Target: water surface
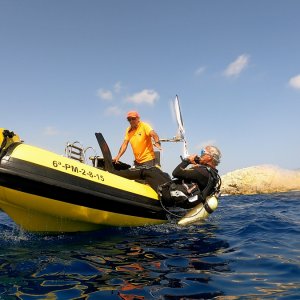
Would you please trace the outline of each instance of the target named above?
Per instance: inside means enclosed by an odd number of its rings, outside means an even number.
[[[0,299],[226,299],[300,299],[300,191],[291,193],[249,196],[233,196],[221,197],[220,206],[205,223],[184,228],[177,226],[175,222],[157,226],[107,229],[98,232],[70,234],[51,236],[31,234],[22,231],[0,210]]]

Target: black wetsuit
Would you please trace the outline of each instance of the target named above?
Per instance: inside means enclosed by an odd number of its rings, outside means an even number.
[[[200,165],[193,166],[192,168],[186,169],[190,164],[190,162],[185,160],[184,160],[174,169],[172,174],[174,178],[183,179],[186,183],[190,183],[192,182],[197,183],[198,186],[200,190],[204,190],[207,186],[210,174],[206,166]],[[216,168],[214,170],[217,172]]]
[[[177,191],[175,190],[182,191],[187,197],[182,196],[182,194],[174,197],[171,191],[171,198],[167,198],[168,194],[164,192],[163,196],[166,200],[166,204],[171,205],[175,200],[175,204],[184,208],[189,208],[193,207],[199,203],[205,201],[206,197],[214,192],[217,185],[219,181],[219,176],[217,170],[211,167],[203,165],[197,165],[190,168],[186,168],[191,164],[188,160],[183,160],[174,170],[172,174],[176,179],[173,181],[177,183],[177,185],[170,186],[170,190]],[[193,197],[193,196],[197,195],[197,199],[192,202],[189,201],[189,197]]]

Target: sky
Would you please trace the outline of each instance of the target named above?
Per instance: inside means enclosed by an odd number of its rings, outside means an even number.
[[[67,142],[79,141],[84,147],[93,147],[97,153],[101,154],[94,133],[101,132],[109,144],[113,157],[118,153],[127,127],[126,112],[137,109],[143,121],[150,123],[161,138],[173,138],[178,131],[171,104],[177,94],[180,102],[189,154],[199,153],[202,147],[208,144],[216,145],[222,151],[222,159],[218,168],[221,175],[234,170],[262,164],[274,165],[284,169],[300,169],[300,142],[299,138],[300,120],[300,40],[299,36],[300,20],[300,1],[296,0],[226,0],[222,1],[186,0],[106,0],[25,0],[0,0],[0,102],[1,106],[0,127],[15,131],[26,143],[62,154]],[[182,153],[182,143],[163,143],[161,152],[162,168],[169,173],[179,164]],[[129,146],[121,161],[132,164],[133,158],[132,152]]]

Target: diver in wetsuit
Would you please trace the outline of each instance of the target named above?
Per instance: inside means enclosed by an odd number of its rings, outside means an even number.
[[[158,192],[161,198],[166,206],[179,206],[185,208],[190,208],[195,206],[201,202],[205,201],[206,197],[212,194],[215,190],[219,188],[220,182],[220,177],[216,168],[220,161],[221,153],[217,147],[209,145],[202,149],[199,156],[195,154],[183,159],[181,163],[173,170],[172,174],[176,179],[168,183],[163,184],[159,187]],[[188,168],[191,165],[192,163],[192,167]]]

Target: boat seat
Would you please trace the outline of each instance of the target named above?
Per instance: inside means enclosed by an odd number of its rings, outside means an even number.
[[[104,158],[99,156],[95,156],[97,155],[93,156],[90,156],[89,159],[90,160],[92,161],[92,165],[97,168],[102,169],[104,169]]]
[[[92,156],[88,158],[92,161],[94,167],[105,170],[105,161],[103,157],[97,156]],[[130,168],[131,167],[130,165],[119,161],[118,163],[112,162],[113,165],[115,170],[119,171],[120,170],[126,170]]]

